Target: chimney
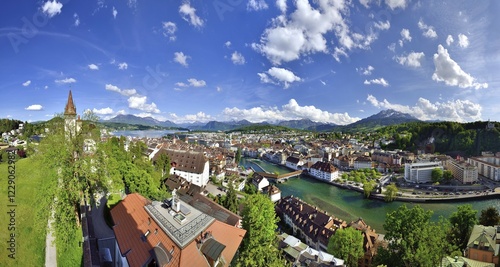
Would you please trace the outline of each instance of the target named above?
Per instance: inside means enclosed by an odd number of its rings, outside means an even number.
[[[303,204],[301,203],[299,207],[299,210],[302,211],[303,209]]]

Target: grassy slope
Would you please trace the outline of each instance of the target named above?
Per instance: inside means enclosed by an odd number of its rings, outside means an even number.
[[[36,218],[36,210],[40,210],[40,204],[39,197],[41,197],[38,191],[42,184],[44,179],[44,173],[39,171],[41,168],[30,158],[18,160],[15,164],[16,168],[16,201],[17,205],[16,210],[16,242],[17,248],[15,261],[9,258],[6,250],[8,237],[10,233],[7,229],[8,225],[7,210],[7,189],[8,165],[5,163],[0,164],[0,262],[0,266],[44,266],[45,254],[46,219],[41,222]]]

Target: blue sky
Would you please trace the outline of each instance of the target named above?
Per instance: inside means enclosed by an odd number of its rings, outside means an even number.
[[[62,112],[71,88],[79,115],[89,108],[105,120],[120,114],[132,114],[180,123],[237,120],[246,119],[253,122],[309,118],[314,121],[347,124],[389,108],[410,114],[420,119],[461,121],[490,120],[500,121],[500,29],[500,1],[330,0],[274,0],[213,0],[169,1],[137,0],[120,1],[98,0],[84,1],[42,0],[32,4],[8,1],[0,13],[0,90],[2,97],[0,116],[28,121],[49,120],[54,114]]]

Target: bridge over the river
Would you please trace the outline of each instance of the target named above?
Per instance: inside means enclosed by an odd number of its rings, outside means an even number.
[[[270,181],[274,181],[279,183],[287,180],[292,177],[299,176],[304,171],[300,170],[295,171],[284,174],[282,174],[276,175],[278,174],[273,174],[265,172],[256,172],[257,174],[262,176],[270,180]]]

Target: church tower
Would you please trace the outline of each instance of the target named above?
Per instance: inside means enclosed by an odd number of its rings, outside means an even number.
[[[71,90],[70,89],[68,99],[66,104],[64,112],[65,130],[65,134],[67,138],[74,137],[79,130],[79,127],[76,116],[77,116],[76,109],[76,108],[73,101],[72,94]]]

